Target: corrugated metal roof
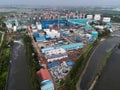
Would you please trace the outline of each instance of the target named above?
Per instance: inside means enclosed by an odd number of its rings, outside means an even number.
[[[45,41],[46,39],[44,36],[42,37],[36,37],[36,41]]]
[[[41,49],[42,53],[44,53],[49,50],[53,50],[55,48],[53,47],[48,47],[50,48],[45,48]]]
[[[47,69],[40,69],[37,73],[38,76],[40,81],[48,80],[51,79],[50,75]]]
[[[84,44],[82,43],[73,43],[71,44],[59,46],[56,48],[62,48],[66,50],[70,50],[79,48],[83,48],[84,46]]]
[[[48,80],[41,82],[42,87],[41,85],[41,90],[54,90],[54,86],[51,80]]]

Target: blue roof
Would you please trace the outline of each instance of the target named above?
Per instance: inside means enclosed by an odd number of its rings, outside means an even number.
[[[84,46],[84,44],[82,43],[73,43],[71,44],[59,46],[56,48],[62,48],[66,50],[70,50],[79,48],[83,48]]]
[[[90,30],[92,27],[93,26],[87,25],[85,28],[86,31]]]
[[[112,25],[111,23],[108,23],[104,26],[109,27],[113,26]]]
[[[73,66],[73,62],[72,61],[68,61],[65,63],[69,66]]]
[[[53,47],[48,47],[50,48],[45,48],[41,49],[42,53],[44,53],[49,50],[53,50],[55,48]]]
[[[45,85],[51,83],[51,80],[46,80],[44,81],[43,82],[42,80],[41,85]]]
[[[84,25],[86,25],[89,20],[90,19],[68,19],[68,23],[69,22],[73,24]]]
[[[96,31],[92,31],[92,37],[95,39],[99,38],[98,37],[98,32]]]
[[[36,37],[36,41],[45,41],[47,39],[44,37]]]
[[[39,37],[39,36],[38,32],[34,32],[33,35],[35,37]]]
[[[58,26],[58,21],[60,25],[63,24],[65,26],[67,26],[67,22],[66,24],[67,20],[62,20],[64,19],[57,21],[59,20],[40,20],[41,25],[42,23],[42,28],[45,29],[45,28],[49,28],[49,25],[54,24],[56,26]]]
[[[51,80],[46,80],[42,82],[41,83],[42,87],[41,85],[41,90],[54,90],[54,86]]]
[[[48,64],[48,68],[50,68],[60,65],[60,62],[53,62]]]

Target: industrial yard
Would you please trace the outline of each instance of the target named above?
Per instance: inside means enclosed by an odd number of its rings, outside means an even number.
[[[52,9],[44,8],[40,13],[38,8],[35,12],[32,12],[32,9],[27,11],[28,12],[18,12],[15,14],[6,15],[4,23],[6,24],[7,30],[5,31],[9,34],[7,34],[7,38],[13,36],[15,37],[20,35],[20,36],[24,35],[28,37],[31,41],[32,42],[30,42],[32,46],[34,51],[31,56],[32,56],[33,63],[34,61],[35,63],[38,59],[39,66],[39,70],[36,70],[36,76],[38,77],[39,83],[39,87],[43,90],[65,90],[61,88],[64,87],[64,83],[62,83],[66,78],[69,73],[76,62],[82,54],[85,47],[92,44],[100,38],[105,36],[106,35],[111,33],[115,30],[111,21],[111,17],[107,16],[101,16],[103,15],[97,13],[95,14],[88,14],[83,12],[79,12],[75,11],[76,12],[71,12],[67,9],[61,10]],[[37,59],[35,62],[34,59],[36,53]],[[1,31],[0,33],[0,38],[1,36]]]

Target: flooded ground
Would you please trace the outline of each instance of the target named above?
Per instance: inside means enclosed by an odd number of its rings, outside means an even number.
[[[109,39],[102,42],[101,42],[95,51],[93,55],[92,55],[89,63],[85,73],[82,78],[80,85],[81,89],[84,90],[88,90],[88,87],[93,79],[94,79],[97,73],[100,69],[103,63],[103,61],[104,61],[107,54],[116,44],[120,43],[120,38],[116,37]]]
[[[9,70],[8,83],[7,90],[32,90],[31,87],[30,83],[30,79],[29,74],[28,67],[26,59],[25,47],[22,40],[18,40],[20,41],[15,41],[13,46],[12,53],[10,60],[10,66]]]
[[[101,76],[97,82],[95,86],[94,90],[120,90],[120,69],[119,71],[120,67],[120,50],[118,49],[116,49],[113,53],[109,61],[108,62],[108,63],[103,71]]]

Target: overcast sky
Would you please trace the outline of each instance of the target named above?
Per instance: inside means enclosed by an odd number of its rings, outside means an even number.
[[[110,5],[117,6],[115,5],[119,6],[120,4],[120,0],[0,0],[0,5],[4,4],[2,5],[9,4],[7,5],[13,4],[11,5],[15,4],[19,4],[22,5],[20,4],[29,5],[44,5],[55,6],[59,5],[60,6],[85,6],[83,5],[88,6],[98,6],[96,5],[102,6],[106,6],[104,5],[109,6]]]

